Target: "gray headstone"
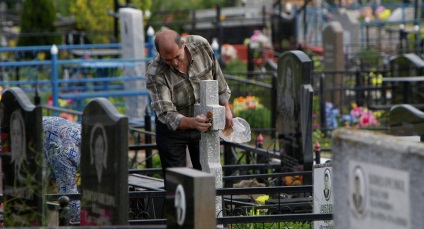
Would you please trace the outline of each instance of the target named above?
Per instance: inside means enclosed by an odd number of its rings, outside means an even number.
[[[81,225],[126,225],[128,222],[128,118],[120,114],[110,102],[104,98],[97,98],[90,101],[84,110],[82,118],[81,171]]]
[[[120,19],[119,17],[122,49],[122,58],[133,59],[141,59],[146,57],[145,52],[144,26],[142,13],[140,10],[131,8],[121,8],[119,11]],[[144,116],[146,107],[148,103],[148,96],[130,96],[126,98],[126,114],[131,118],[143,118]],[[134,67],[124,67],[124,76],[131,77],[145,77],[145,69],[146,67],[145,62],[134,62],[138,65]],[[146,89],[146,85],[145,80],[136,80],[134,81],[129,81],[124,83],[125,87],[125,90],[139,90]]]
[[[335,13],[333,16],[333,20],[339,22],[341,26],[343,29],[343,44],[346,44],[343,49],[347,59],[351,60],[355,57],[359,50],[360,46],[360,25],[357,16],[353,13],[349,11],[344,10],[344,11],[339,13]]]
[[[333,169],[334,211],[334,228],[352,229],[367,228],[402,229],[422,228],[424,221],[423,213],[424,209],[424,183],[422,178],[424,174],[424,144],[417,142],[408,141],[392,136],[369,131],[344,128],[334,130],[332,139]]]
[[[200,161],[203,171],[213,174],[215,177],[215,188],[222,188],[223,183],[222,180],[222,167],[220,161],[220,142],[219,131],[225,128],[225,108],[219,104],[218,87],[218,81],[214,80],[202,80],[200,83],[200,104],[195,104],[194,115],[202,114],[209,118],[212,118],[212,125],[207,132],[201,133],[200,148]],[[222,215],[222,196],[216,196],[216,212],[218,216]]]
[[[313,184],[313,197],[314,213],[333,213],[333,205],[334,201],[333,197],[332,176],[332,168],[330,163],[326,163],[324,164],[320,164],[314,165],[313,176],[314,177]],[[314,221],[314,228],[322,229],[325,228],[333,228],[333,220],[328,220],[326,221]]]
[[[324,60],[324,67],[325,71],[345,71],[345,58],[343,49],[344,45],[343,39],[344,33],[342,26],[339,22],[334,21],[331,22],[324,28],[323,33]],[[340,74],[335,74],[334,76],[325,78],[325,88],[330,89],[335,88],[339,88],[343,87],[343,76]],[[340,93],[331,92],[333,93],[325,93],[325,97],[326,101],[331,101],[335,104],[339,104],[339,102],[344,98],[340,98]]]
[[[422,141],[424,141],[424,112],[408,104],[399,104],[401,105],[396,105],[392,107],[390,111],[389,132],[390,134],[398,136],[418,136],[422,138]]]
[[[46,204],[45,200],[47,182],[46,177],[45,162],[43,154],[43,140],[42,117],[41,108],[33,105],[23,91],[19,88],[8,88],[3,94],[1,99],[2,107],[1,133],[2,137],[1,141],[2,147],[2,164],[4,181],[3,192],[3,211],[4,227],[46,226]]]
[[[278,59],[277,100],[277,116],[276,125],[280,141],[280,146],[281,162],[284,170],[289,171],[301,171],[306,169],[311,171],[313,162],[312,151],[312,139],[308,135],[312,136],[312,132],[307,131],[312,128],[312,121],[308,116],[311,111],[312,105],[311,97],[312,89],[310,86],[311,82],[312,61],[306,54],[300,51],[290,51],[285,53]],[[303,147],[309,147],[310,144],[311,149]]]
[[[169,229],[174,228],[178,228],[193,229],[197,228],[208,229],[216,229],[215,202],[216,191],[215,186],[215,179],[213,174],[207,173],[189,168],[169,168],[166,173],[167,191],[166,204],[167,226]]]

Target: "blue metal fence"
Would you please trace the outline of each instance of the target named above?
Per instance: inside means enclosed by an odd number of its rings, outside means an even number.
[[[88,98],[97,96],[101,96],[100,91],[115,91],[106,97],[120,97],[136,95],[149,95],[146,93],[125,91],[123,83],[136,80],[145,80],[145,76],[122,76],[118,69],[123,69],[129,67],[134,67],[143,62],[148,62],[155,53],[153,39],[153,34],[149,34],[145,47],[147,48],[147,57],[136,59],[124,59],[120,58],[108,59],[90,59],[84,58],[59,60],[59,52],[69,50],[85,50],[86,53],[96,49],[115,49],[117,54],[121,48],[121,44],[100,44],[80,45],[38,46],[16,47],[6,47],[0,48],[0,54],[3,58],[9,54],[13,54],[12,61],[7,61],[0,62],[0,86],[4,88],[15,86],[21,87],[27,93],[34,96],[37,92],[46,93],[51,92],[52,104],[55,107],[59,107],[59,99],[73,99],[77,101],[77,109],[82,109],[81,101],[83,97]],[[39,53],[48,51],[51,55],[51,60],[39,60],[36,58],[33,60],[19,61],[19,57],[25,55],[22,53],[31,52],[35,57]],[[20,73],[26,74],[25,80],[21,80]],[[15,75],[15,79],[11,79],[13,75]]]

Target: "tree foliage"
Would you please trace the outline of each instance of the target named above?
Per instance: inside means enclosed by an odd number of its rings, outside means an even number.
[[[54,34],[55,30],[54,23],[56,19],[56,12],[52,0],[25,0],[23,6],[21,14],[21,28],[20,35],[18,41],[18,46],[33,46],[44,45],[61,44],[60,39],[60,35]],[[34,39],[34,34],[36,36]]]
[[[114,19],[108,12],[114,12],[114,0],[74,0],[70,2],[70,13],[74,16],[77,25],[77,29],[81,31],[85,31],[87,35],[89,40],[93,43],[109,43],[113,36],[114,24]],[[141,11],[150,10],[152,0],[133,0],[129,3],[138,9],[143,10]],[[126,1],[122,0],[118,0],[121,5],[125,5]]]

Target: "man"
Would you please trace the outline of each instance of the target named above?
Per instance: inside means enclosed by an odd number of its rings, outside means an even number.
[[[201,136],[201,132],[207,131],[212,125],[204,115],[194,116],[194,104],[199,103],[200,91],[200,80],[218,80],[219,103],[225,107],[226,123],[226,128],[231,128],[232,124],[232,113],[228,103],[231,93],[218,62],[208,41],[203,37],[194,35],[182,37],[175,31],[168,29],[164,29],[155,36],[155,43],[157,54],[149,64],[146,75],[147,81],[147,89],[149,90],[152,101],[152,106],[156,114],[156,141],[161,161],[163,173],[165,178],[166,169],[170,167],[181,167],[185,166],[186,161],[186,147],[188,148],[193,166],[196,169],[201,170],[199,155],[199,143]]]
[[[79,168],[80,163],[81,133],[81,125],[59,117],[43,116],[44,142],[44,148],[52,181],[56,185],[58,193],[63,194],[78,193],[77,186],[77,171]],[[80,201],[71,201],[70,205],[71,215],[71,221],[75,222],[79,222],[80,205]]]

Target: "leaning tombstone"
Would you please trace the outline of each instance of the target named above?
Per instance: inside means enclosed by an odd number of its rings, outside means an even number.
[[[42,115],[41,108],[33,105],[23,91],[20,88],[14,87],[5,90],[1,99],[1,112],[2,116],[1,123],[1,133],[3,181],[3,220],[5,227],[22,227],[37,226],[39,227],[47,225],[46,218],[46,185],[43,155],[42,149],[43,145]]]
[[[280,153],[282,170],[286,172],[291,171],[312,171],[313,162],[312,147],[312,118],[307,116],[312,116],[311,112],[312,104],[312,87],[310,87],[311,81],[312,61],[306,54],[300,51],[290,51],[284,53],[278,60],[277,98],[277,117],[276,124],[280,145]],[[312,178],[309,176],[303,176],[303,184],[312,184]]]
[[[114,106],[106,98],[96,98],[91,100],[84,110],[82,118],[81,171],[81,208],[80,223],[82,226],[93,225],[124,225],[128,224],[128,131],[128,118],[118,112]]]
[[[314,213],[318,214],[333,213],[333,199],[332,176],[332,168],[331,163],[327,163],[323,164],[318,164],[314,165],[313,176],[313,199]],[[314,228],[319,229],[329,228],[333,228],[333,220],[326,220],[324,221],[314,221]]]
[[[334,228],[352,229],[367,228],[402,229],[422,228],[424,221],[422,214],[424,210],[424,183],[422,179],[424,175],[424,144],[370,131],[345,128],[333,130],[332,140],[333,168],[334,212]]]
[[[216,194],[215,183],[215,178],[213,174],[208,173],[185,167],[186,168],[168,168],[166,175],[167,188],[166,205],[168,206],[166,210],[167,222],[167,228],[170,229],[178,228],[193,229],[199,228],[206,229],[216,229],[215,204],[215,198]]]

